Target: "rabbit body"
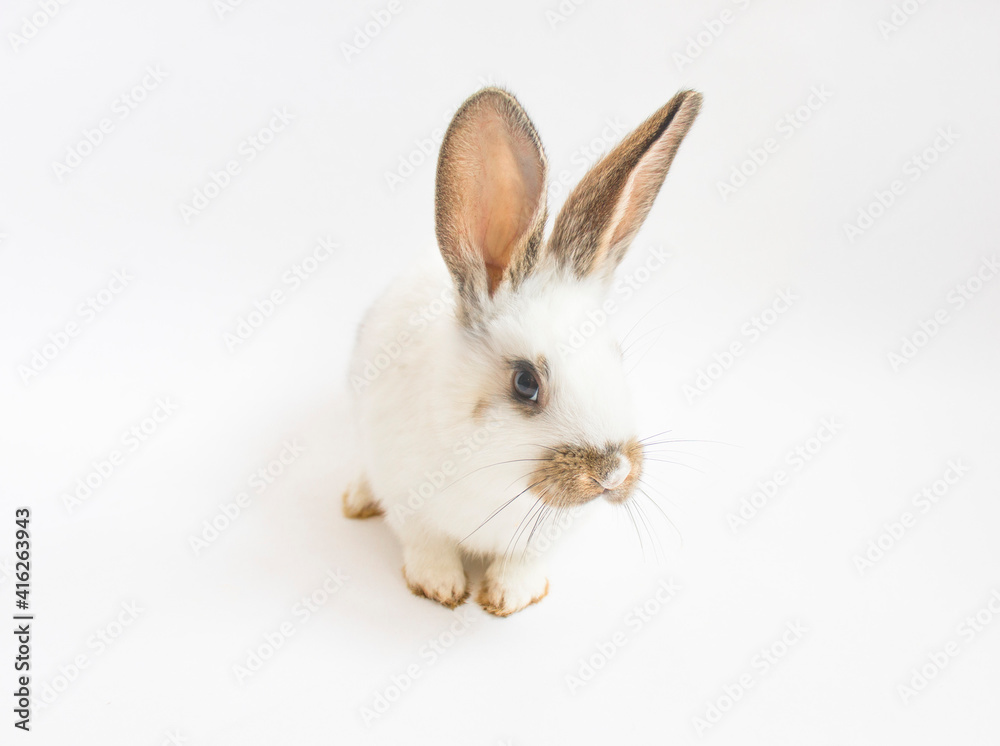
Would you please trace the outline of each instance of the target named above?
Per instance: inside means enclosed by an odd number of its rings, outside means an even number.
[[[488,565],[477,599],[486,610],[503,617],[542,598],[548,590],[540,549],[532,539],[567,509],[581,507],[600,497],[616,503],[629,499],[642,472],[642,449],[637,439],[619,348],[607,325],[593,322],[605,299],[613,272],[649,210],[679,144],[697,112],[701,97],[691,92],[680,93],[596,165],[573,192],[555,222],[552,237],[544,243],[546,160],[535,130],[514,97],[498,89],[484,89],[458,110],[441,147],[436,196],[438,242],[443,258],[393,282],[362,322],[351,364],[360,455],[358,477],[344,495],[344,510],[351,518],[382,514],[402,542],[406,583],[413,592],[453,607],[469,596],[462,554],[486,556]],[[575,344],[585,330],[586,344]]]

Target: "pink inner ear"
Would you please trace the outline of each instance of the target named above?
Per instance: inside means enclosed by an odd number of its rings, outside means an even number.
[[[466,101],[456,114],[443,142],[439,160],[436,199],[436,228],[440,249],[458,286],[470,298],[493,295],[501,284],[509,279],[515,283],[528,272],[536,256],[528,250],[540,237],[545,210],[545,157],[533,126],[515,98],[500,89],[484,89]]]
[[[492,115],[473,136],[470,157],[465,165],[469,170],[466,175],[464,192],[465,214],[471,216],[469,234],[473,239],[475,248],[480,251],[489,277],[489,290],[491,295],[503,278],[504,273],[531,226],[543,190],[543,177],[533,145],[510,133],[496,114]]]

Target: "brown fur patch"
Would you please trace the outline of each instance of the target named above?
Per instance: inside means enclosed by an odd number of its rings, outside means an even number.
[[[362,478],[357,482],[349,486],[342,495],[342,507],[344,515],[351,519],[365,519],[383,515],[384,512],[374,496],[366,479]]]
[[[478,421],[484,418],[490,406],[490,402],[487,398],[483,398],[478,400],[472,412],[473,419]]]
[[[533,473],[529,479],[532,484],[538,483],[533,491],[548,505],[559,508],[567,508],[586,503],[602,495],[612,502],[622,502],[630,496],[642,471],[643,453],[641,445],[635,439],[623,444],[610,444],[601,449],[590,446],[561,446],[547,453],[546,459]],[[619,456],[625,456],[631,465],[631,471],[623,483],[614,489],[607,492],[599,483],[618,468]]]

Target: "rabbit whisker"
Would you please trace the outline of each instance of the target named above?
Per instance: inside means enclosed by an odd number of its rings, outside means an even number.
[[[628,502],[624,502],[622,505],[632,524],[639,542],[642,555],[644,562],[646,558],[645,546],[638,528],[638,526],[633,515]]]
[[[636,370],[649,351],[657,344],[662,337],[664,332],[662,330],[650,345],[642,353],[637,361],[625,373],[625,377],[627,377]]]
[[[675,322],[667,322],[651,329],[636,337],[628,346],[623,349],[622,354],[624,360],[627,360],[630,353],[637,346],[640,341],[654,333],[663,329]]]
[[[699,473],[704,474],[705,472],[701,469],[684,463],[666,459],[662,459],[650,457],[645,457],[644,456],[645,460],[681,466],[698,472]]]
[[[516,545],[519,537],[532,518],[535,511],[543,506],[542,495],[539,495],[535,502],[519,523],[503,554],[503,566],[505,569],[509,561],[513,556],[513,550],[516,549]]]
[[[672,298],[677,293],[675,291],[659,301],[647,310],[633,325],[622,339],[621,344],[624,345],[628,338],[640,323],[651,313],[657,308]]]
[[[540,521],[547,517],[551,509],[548,505],[544,505],[538,516],[535,520],[535,522],[530,532],[524,549],[522,553],[522,560],[523,560],[531,544],[532,539],[540,523]]]
[[[658,437],[674,431],[671,430],[665,430],[638,440],[640,444],[644,443],[648,440]]]
[[[458,478],[441,489],[440,492],[443,492],[464,479],[481,470],[507,464],[521,462],[527,462],[548,461],[551,459],[529,459],[513,459],[490,464],[474,469]]]
[[[677,534],[682,546],[684,542],[683,537],[678,528],[658,503],[641,487],[637,489],[659,510],[673,530]],[[645,485],[644,486],[649,487],[649,485]]]
[[[531,489],[541,483],[541,479],[537,482],[530,485],[495,510],[474,530],[460,541],[459,544],[461,544],[478,531],[497,515],[505,508]]]

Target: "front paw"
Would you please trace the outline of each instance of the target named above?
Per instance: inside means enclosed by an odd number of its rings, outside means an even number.
[[[548,580],[544,575],[523,569],[501,570],[496,563],[488,568],[476,600],[485,611],[500,617],[506,617],[539,601],[547,595],[549,588]]]
[[[465,602],[469,595],[467,578],[461,564],[456,567],[442,562],[432,566],[416,563],[403,566],[404,579],[410,591],[416,595],[436,601],[449,608],[455,608]]]

